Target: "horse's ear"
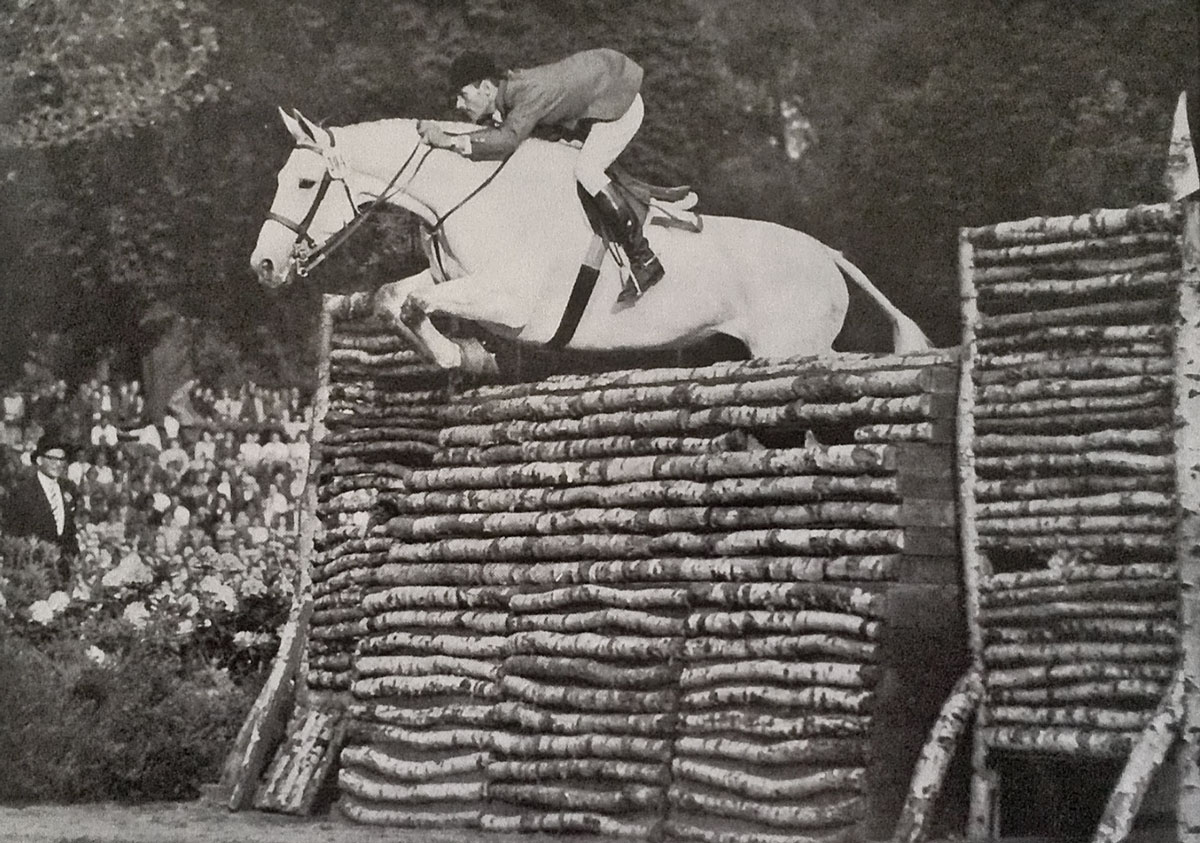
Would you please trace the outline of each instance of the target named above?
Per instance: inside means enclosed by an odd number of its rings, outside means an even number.
[[[300,113],[298,109],[293,109],[293,114],[299,127],[307,138],[307,143],[320,146],[323,143],[328,143],[328,140],[323,140],[323,138],[328,138],[328,132],[310,121]]]
[[[279,114],[285,125],[297,143],[309,145],[313,142],[311,135],[306,135],[300,123],[290,114],[281,107],[278,107]]]

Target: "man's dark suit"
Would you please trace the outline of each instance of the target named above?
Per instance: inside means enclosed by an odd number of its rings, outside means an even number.
[[[64,565],[60,564],[60,572],[65,578],[69,570],[65,560],[78,554],[78,545],[75,526],[75,512],[77,493],[73,484],[64,480],[57,481],[62,495],[64,510],[64,521],[62,535],[57,533],[52,506],[35,471],[23,474],[13,482],[4,502],[3,521],[4,531],[12,535],[33,537],[57,544],[62,551]]]

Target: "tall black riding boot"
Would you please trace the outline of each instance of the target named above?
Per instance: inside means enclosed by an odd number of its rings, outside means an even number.
[[[641,228],[636,214],[610,182],[603,190],[594,197],[611,235],[621,244],[629,260],[633,281],[626,280],[617,300],[626,301],[635,299],[664,276],[664,270],[659,260],[652,250]]]

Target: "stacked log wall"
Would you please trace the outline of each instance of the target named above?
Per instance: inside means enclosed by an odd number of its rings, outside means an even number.
[[[975,306],[972,368],[976,481],[972,485],[982,563],[979,598],[985,692],[978,737],[985,749],[1086,758],[1125,758],[1165,693],[1178,662],[1178,575],[1175,553],[1177,509],[1174,456],[1174,317],[1181,275],[1181,208],[1158,205],[1094,212],[1085,216],[1027,220],[965,231],[964,300]]]
[[[341,810],[357,821],[397,826],[457,826],[497,831],[582,831],[637,838],[745,842],[804,837],[854,841],[890,831],[922,735],[962,663],[951,454],[956,376],[952,353],[734,362],[699,368],[637,370],[457,389],[356,313],[356,299],[329,299],[337,318],[330,351],[330,394],[319,498],[324,527],[313,578],[316,609],[309,659],[308,685],[342,701],[351,719],[339,777]]]

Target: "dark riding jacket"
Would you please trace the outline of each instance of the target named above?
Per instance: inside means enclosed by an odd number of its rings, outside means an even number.
[[[568,131],[576,129],[581,121],[616,120],[629,109],[639,92],[643,76],[643,69],[631,59],[616,50],[602,48],[578,52],[555,63],[511,71],[499,84],[496,106],[503,120],[498,127],[481,129],[470,134],[471,148],[467,156],[473,160],[497,160],[507,157],[538,127],[559,127]]]

